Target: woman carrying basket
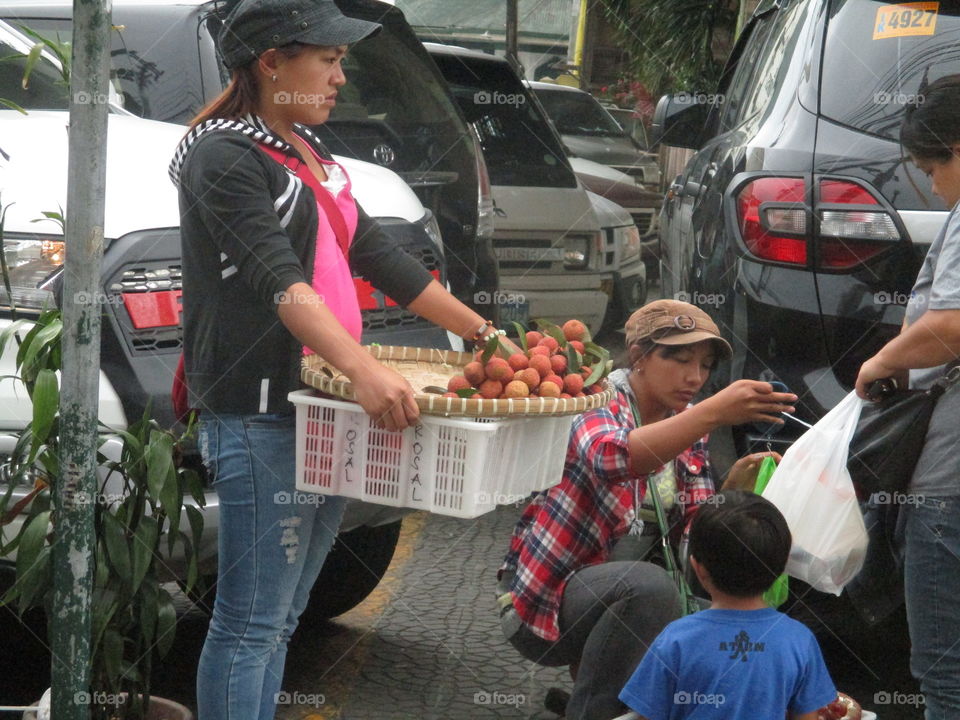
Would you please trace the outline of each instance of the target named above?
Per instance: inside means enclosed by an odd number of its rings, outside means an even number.
[[[233,75],[227,90],[200,112],[178,148],[170,172],[179,188],[183,253],[184,359],[191,406],[200,410],[200,447],[219,497],[219,569],[216,601],[198,672],[199,720],[273,719],[289,640],[336,535],[343,510],[342,498],[325,497],[323,505],[281,503],[294,489],[294,413],[287,394],[298,387],[301,354],[316,351],[350,377],[360,406],[382,427],[396,431],[416,422],[419,413],[409,383],[360,347],[361,319],[351,271],[357,272],[403,306],[467,339],[481,340],[498,331],[451,295],[415,260],[394,246],[351,197],[349,177],[306,126],[326,122],[345,79],[341,65],[348,46],[379,31],[379,25],[343,16],[332,0],[243,0],[226,18],[219,39],[222,59]]]
[[[960,612],[956,604],[960,589],[960,474],[956,464],[957,446],[960,441],[960,388],[954,383],[937,402],[909,488],[911,500],[900,507],[900,524],[904,530],[904,577],[907,617],[911,642],[911,673],[919,680],[926,707],[926,720],[951,720],[960,716]],[[928,388],[960,359],[960,133],[960,75],[950,75],[937,80],[921,91],[922,103],[907,108],[901,130],[901,143],[917,167],[932,179],[932,190],[951,209],[945,224],[928,251],[908,302],[902,332],[862,365],[856,383],[857,394],[866,399],[869,386],[878,379],[896,378],[900,387]]]
[[[646,487],[651,478],[671,522],[681,532],[699,505],[715,495],[705,436],[718,427],[754,421],[780,423],[779,413],[793,411],[794,395],[774,392],[770,384],[743,379],[695,405],[689,405],[703,386],[719,357],[730,354],[730,347],[708,315],[691,304],[662,299],[648,304],[631,315],[625,327],[629,367],[609,375],[616,394],[609,405],[585,413],[574,420],[561,483],[535,496],[515,528],[508,553],[498,575],[501,625],[506,638],[526,659],[548,666],[570,665],[576,681],[565,711],[568,719],[607,720],[627,711],[617,697],[650,643],[668,622],[680,616],[677,585],[660,566],[637,560],[661,538]],[[761,460],[770,452],[740,458],[730,470],[726,487],[752,489]]]

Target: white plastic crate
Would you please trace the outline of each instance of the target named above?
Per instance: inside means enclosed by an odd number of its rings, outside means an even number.
[[[450,418],[421,415],[421,423],[397,433],[376,428],[358,404],[318,397],[312,390],[302,390],[288,395],[297,408],[297,490],[344,496],[384,505],[408,507],[464,518],[473,518],[493,509],[498,502],[514,502],[530,493],[557,483],[560,479],[572,417],[489,419]]]

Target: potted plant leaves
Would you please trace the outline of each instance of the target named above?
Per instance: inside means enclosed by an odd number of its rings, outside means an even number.
[[[177,614],[171,594],[163,585],[172,579],[167,568],[174,554],[185,569],[181,582],[186,592],[191,592],[198,578],[197,549],[203,526],[203,490],[200,478],[194,470],[178,466],[180,439],[149,418],[149,408],[143,418],[123,430],[112,431],[119,440],[119,457],[110,460],[101,453],[98,491],[94,497],[74,496],[74,501],[94,505],[95,539],[91,650],[91,691],[76,702],[89,702],[93,719],[149,717],[151,672],[154,659],[166,656],[173,643]],[[57,520],[49,498],[52,492],[71,492],[58,466],[58,385],[56,372],[60,362],[59,338],[62,327],[59,310],[47,310],[36,319],[21,341],[17,353],[18,374],[33,403],[33,420],[21,431],[5,470],[9,479],[18,478],[20,489],[30,489],[15,495],[13,481],[0,501],[0,522],[7,524],[19,517],[23,521],[18,532],[0,542],[0,554],[16,553],[16,581],[0,602],[13,604],[21,614],[31,607],[44,607],[49,617],[52,592],[51,544],[56,540]],[[0,334],[0,352],[25,328],[20,320]],[[163,717],[176,717],[176,713],[166,703]],[[185,494],[193,497],[193,503],[184,503]]]

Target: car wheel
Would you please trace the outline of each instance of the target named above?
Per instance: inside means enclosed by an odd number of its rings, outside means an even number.
[[[400,535],[401,521],[374,527],[362,526],[339,535],[333,548],[327,558],[312,592],[310,600],[301,618],[301,624],[325,620],[346,613],[365,599],[380,582],[391,562]]]

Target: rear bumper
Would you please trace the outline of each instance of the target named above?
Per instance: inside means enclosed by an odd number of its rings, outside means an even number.
[[[545,319],[560,324],[573,317],[585,322],[592,333],[600,330],[610,297],[604,287],[604,281],[610,282],[612,274],[584,274],[569,272],[558,275],[536,275],[512,276],[501,273],[501,293],[522,295],[529,306],[529,317]]]

